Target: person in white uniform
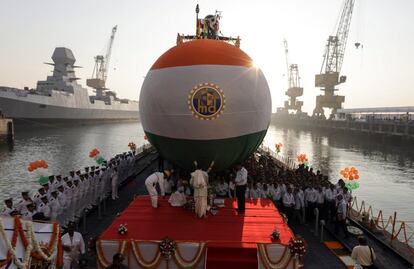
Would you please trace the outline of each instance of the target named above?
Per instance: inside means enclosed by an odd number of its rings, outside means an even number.
[[[118,195],[118,170],[116,166],[113,169],[111,184],[112,188],[112,200],[115,200],[119,198]]]
[[[21,193],[22,197],[22,200],[19,201],[16,206],[17,211],[18,211],[22,214],[24,214],[27,210],[27,205],[32,204],[33,202],[29,195],[29,192],[27,191],[25,191]]]
[[[63,269],[71,269],[72,265],[76,265],[80,255],[85,253],[85,246],[83,238],[80,233],[75,231],[73,224],[68,225],[68,232],[62,236],[61,240],[62,244],[63,254]]]
[[[169,170],[165,170],[162,172],[156,172],[147,177],[146,181],[145,179],[145,184],[148,192],[151,198],[151,203],[153,208],[157,208],[158,206],[158,193],[156,187],[156,186],[158,182],[161,191],[161,195],[165,197],[164,182],[165,178],[169,178],[171,176],[171,172]]]
[[[8,216],[8,217],[12,216],[14,212],[17,212],[14,206],[13,207],[13,202],[12,198],[11,198],[4,200],[4,204],[5,204],[2,210],[0,215],[3,216]]]
[[[207,205],[207,197],[208,193],[207,189],[208,185],[208,173],[200,169],[198,169],[191,173],[191,177],[190,184],[194,187],[194,191],[195,211],[197,216],[200,218],[204,217],[206,215],[208,203]]]
[[[50,220],[51,214],[51,210],[48,201],[48,197],[45,195],[41,197],[41,202],[38,207],[38,211],[39,213],[43,213],[45,220]]]

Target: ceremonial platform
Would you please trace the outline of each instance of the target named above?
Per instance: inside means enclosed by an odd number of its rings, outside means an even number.
[[[267,199],[246,200],[246,213],[240,216],[236,211],[237,205],[235,199],[225,199],[225,206],[219,209],[216,215],[209,214],[206,218],[198,219],[193,212],[180,207],[171,207],[167,198],[159,198],[159,209],[152,208],[149,196],[139,196],[117,217],[111,225],[101,236],[97,244],[98,256],[98,262],[101,268],[109,263],[114,252],[123,252],[127,257],[126,262],[130,268],[150,268],[162,268],[165,260],[161,258],[158,248],[159,242],[166,237],[174,240],[177,244],[178,254],[175,254],[175,264],[164,266],[171,268],[261,268],[258,264],[258,243],[277,245],[277,256],[270,259],[271,263],[285,262],[287,268],[296,268],[296,263],[292,259],[287,245],[294,235],[272,202]],[[276,227],[280,234],[279,240],[272,241],[270,236]],[[118,230],[121,224],[125,224],[129,231],[124,235],[119,235]],[[272,252],[272,250],[265,250],[266,256]]]

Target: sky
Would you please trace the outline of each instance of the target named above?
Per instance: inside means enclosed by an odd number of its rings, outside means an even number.
[[[138,100],[141,86],[145,76],[151,66],[161,54],[175,45],[177,33],[191,34],[195,32],[195,5],[199,2],[201,18],[218,10],[222,11],[221,30],[224,35],[241,37],[241,48],[252,57],[258,67],[262,69],[268,81],[272,96],[273,110],[283,105],[287,83],[283,38],[288,40],[291,63],[298,64],[305,95],[299,99],[304,101],[304,111],[311,113],[315,105],[315,96],[322,92],[314,86],[314,77],[320,70],[326,39],[334,32],[343,0],[258,0],[254,1],[238,0],[164,0],[73,0],[69,1],[51,0],[0,0],[0,85],[21,88],[25,86],[35,87],[38,80],[44,80],[51,71],[51,67],[42,63],[51,61],[51,56],[55,47],[62,46],[71,48],[77,60],[76,64],[84,67],[76,70],[80,83],[86,87],[86,79],[92,75],[95,55],[104,53],[113,25],[119,25],[113,48],[107,86],[118,93],[119,97]],[[339,86],[339,94],[346,96],[344,108],[414,105],[414,78],[413,74],[414,56],[414,0],[356,0],[342,71],[348,78],[346,83]],[[363,48],[355,49],[355,42],[361,43]]]

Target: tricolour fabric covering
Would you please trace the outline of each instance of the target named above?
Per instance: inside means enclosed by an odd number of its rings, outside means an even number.
[[[237,162],[242,161],[255,150],[262,141],[270,123],[271,111],[271,98],[268,84],[261,70],[253,66],[252,61],[248,55],[238,48],[223,41],[211,40],[197,40],[181,44],[170,49],[157,60],[149,71],[144,81],[140,95],[140,116],[143,128],[149,140],[157,149],[164,158],[179,166],[190,170],[194,168],[193,161],[197,161],[200,168],[207,169],[211,162],[215,162],[214,170],[222,170]]]

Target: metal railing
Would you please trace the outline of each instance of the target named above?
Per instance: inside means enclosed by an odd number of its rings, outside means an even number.
[[[374,231],[381,231],[388,242],[392,246],[395,241],[397,241],[406,247],[410,252],[414,254],[414,229],[409,226],[407,221],[397,221],[397,211],[391,216],[385,218],[382,209],[375,212],[372,206],[365,203],[363,200],[359,206],[357,198],[355,196],[351,205],[351,210],[349,210],[349,216],[352,218],[362,222],[369,226],[370,229]]]

